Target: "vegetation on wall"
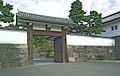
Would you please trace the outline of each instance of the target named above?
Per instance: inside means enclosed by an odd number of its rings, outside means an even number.
[[[44,57],[49,58],[54,56],[54,52],[53,54],[54,48],[54,41],[47,38],[49,37],[46,36],[34,36],[33,38],[34,52],[35,56],[38,57]]]
[[[86,34],[86,35],[90,35],[94,33],[95,34],[99,34],[104,31],[102,25],[102,16],[101,12],[100,14],[96,11],[90,11],[90,15],[85,14],[88,13],[83,10],[82,2],[79,1],[81,0],[77,0],[75,1],[71,4],[71,11],[70,9],[69,13],[70,11],[69,18],[73,20],[74,24],[75,23],[77,24],[73,26],[71,25],[68,26],[67,31],[70,33],[80,33],[81,35]]]
[[[96,58],[98,60],[104,60],[105,59],[105,55],[97,55]]]
[[[116,54],[115,55],[116,60],[120,60],[120,54],[118,53]]]

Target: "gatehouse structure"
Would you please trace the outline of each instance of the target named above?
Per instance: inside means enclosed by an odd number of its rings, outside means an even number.
[[[69,24],[74,26],[76,24],[71,21],[73,20],[62,18],[52,17],[48,16],[40,15],[33,14],[19,11],[16,15],[16,25],[13,29],[13,27],[0,27],[0,35],[1,33],[0,42],[0,62],[1,62],[1,58],[6,58],[2,65],[3,67],[12,67],[25,65],[34,63],[33,62],[33,44],[32,42],[33,36],[39,35],[43,36],[47,36],[49,38],[54,38],[54,61],[57,62],[70,62],[91,60],[108,59],[108,60],[113,59],[120,59],[120,55],[119,50],[120,49],[119,45],[120,39],[119,35],[114,37],[108,38],[110,37],[102,37],[104,34],[108,32],[108,30],[105,31],[107,32],[102,33],[101,36],[83,36],[79,34],[67,34],[66,36],[66,28]],[[120,30],[116,27],[113,28],[117,28],[117,29],[112,31],[112,32],[116,32]],[[12,37],[7,36],[10,34],[11,36]],[[112,22],[110,21],[106,23],[109,24],[107,23]],[[119,20],[119,18],[116,19]],[[4,63],[5,66],[3,66]],[[119,25],[114,25],[117,26]],[[0,64],[1,67],[1,63]]]
[[[36,35],[49,36],[53,36],[55,37],[54,42],[54,61],[57,62],[66,62],[70,61],[68,59],[67,49],[66,38],[66,26],[70,25],[74,25],[74,23],[69,19],[60,18],[47,16],[33,14],[19,11],[16,16],[16,20],[17,26],[20,26],[25,27],[23,28],[27,30],[27,39],[28,55],[28,62],[31,63],[32,63],[33,57],[32,39],[32,37]]]

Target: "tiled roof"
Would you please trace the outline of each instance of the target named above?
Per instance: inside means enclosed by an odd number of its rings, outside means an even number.
[[[28,13],[19,11],[17,14],[17,18],[23,20],[35,21],[40,22],[50,23],[64,25],[75,25],[75,24],[71,19],[61,18],[48,16],[40,15]]]

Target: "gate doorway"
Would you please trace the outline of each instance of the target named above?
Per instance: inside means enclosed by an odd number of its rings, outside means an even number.
[[[53,63],[54,61],[54,41],[55,37],[47,36],[33,36],[33,62],[34,64],[45,63]]]
[[[66,40],[66,26],[69,25],[73,25],[74,23],[70,21],[72,20],[67,19],[54,17],[39,15],[23,12],[20,11],[17,13],[16,20],[18,26],[23,26],[24,30],[25,28],[27,32],[27,38],[28,54],[28,63],[31,64],[33,59],[33,41],[32,43],[33,36],[48,36],[52,37],[51,36],[55,37],[54,40],[54,61],[57,62],[69,62],[68,59],[67,47]]]

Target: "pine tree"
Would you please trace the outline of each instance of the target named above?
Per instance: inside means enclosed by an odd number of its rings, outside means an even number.
[[[99,34],[103,31],[102,24],[102,14],[100,14],[96,11],[90,11],[90,15],[86,15],[86,13],[82,8],[82,2],[81,4],[80,0],[78,0],[74,1],[71,5],[71,11],[70,9],[69,13],[70,11],[69,18],[73,20],[74,24],[75,23],[77,24],[73,26],[71,25],[68,26],[67,31],[70,33],[79,33],[83,35],[84,34],[90,35],[94,33],[95,34]]]
[[[103,30],[102,21],[102,16],[101,15],[103,14],[100,14],[96,11],[90,11],[90,22],[89,20],[90,24],[89,23],[90,26],[89,27],[90,31],[88,32],[91,36],[92,33],[99,34],[105,30]]]
[[[69,26],[68,28],[68,32],[73,32],[82,33],[85,31],[83,30],[82,30],[84,26],[83,23],[84,18],[84,14],[87,13],[83,10],[82,9],[82,3],[78,0],[77,0],[73,2],[71,7],[71,11],[70,9],[69,13],[70,11],[69,18],[73,20],[73,22],[77,24],[78,25],[73,26]]]
[[[10,23],[14,21],[14,17],[13,19],[14,15],[11,11],[13,9],[13,5],[7,4],[9,3],[4,4],[3,0],[0,0],[0,21],[6,23]]]

